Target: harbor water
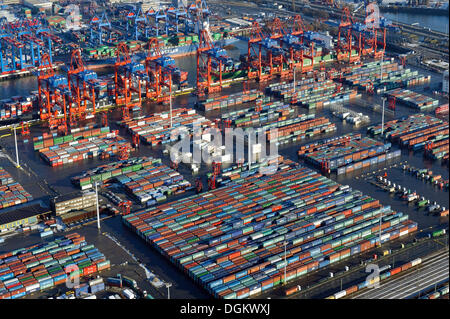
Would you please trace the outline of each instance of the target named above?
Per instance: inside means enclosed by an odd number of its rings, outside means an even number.
[[[399,22],[409,24],[416,24],[420,26],[444,33],[449,34],[449,15],[432,15],[425,15],[412,13],[398,12],[380,12],[383,16],[389,19],[394,23]]]

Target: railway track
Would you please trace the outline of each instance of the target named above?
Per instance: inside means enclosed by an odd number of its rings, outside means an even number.
[[[448,250],[427,258],[415,269],[400,277],[391,280],[381,285],[376,289],[370,289],[352,297],[349,299],[404,299],[419,292],[428,287],[449,279],[449,254]]]

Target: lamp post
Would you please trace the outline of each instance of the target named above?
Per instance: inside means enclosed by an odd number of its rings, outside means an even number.
[[[382,99],[383,103],[382,108],[382,119],[381,136],[384,141],[384,117],[385,101],[386,99],[383,95]],[[380,84],[382,84],[383,72],[382,73],[383,67],[383,65],[384,51],[383,54],[381,58],[380,67]]]
[[[16,133],[16,125],[14,125],[14,134],[15,144],[16,160],[16,168],[20,168],[20,166],[18,152],[17,138]]]
[[[382,222],[383,212],[384,211],[380,210],[380,215],[379,230],[379,244],[381,248],[381,226]]]
[[[96,201],[97,218],[97,227],[99,231],[100,229],[100,222],[99,207],[98,190],[98,185],[97,187],[98,182],[95,182]]]
[[[170,283],[166,283],[165,285],[167,289],[167,294],[169,300],[170,298],[170,287],[173,285]]]
[[[285,285],[287,281],[286,272],[287,265],[286,254],[287,256],[286,252],[286,249],[288,242],[286,241],[284,241],[284,269],[284,283]]]
[[[170,115],[170,128],[172,128],[173,121],[172,118],[172,90],[170,90],[170,99],[169,103]]]
[[[385,105],[386,97],[382,97],[382,118],[381,135],[381,136],[384,141],[384,115]]]
[[[294,66],[293,69],[293,92],[295,95],[296,87],[296,66]]]

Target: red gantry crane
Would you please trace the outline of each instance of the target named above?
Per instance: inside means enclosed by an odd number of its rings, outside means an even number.
[[[70,96],[70,90],[68,86],[67,78],[55,74],[50,58],[48,54],[44,54],[42,58],[41,63],[37,70],[38,88],[38,102],[40,119],[48,123],[50,129],[53,129],[59,126],[60,130],[66,133],[67,129],[66,98]]]
[[[142,103],[141,80],[148,80],[148,77],[145,73],[145,69],[144,65],[132,61],[128,51],[127,45],[123,42],[118,44],[116,55],[116,61],[114,66],[115,70],[115,103],[118,105],[122,105],[123,116],[123,120],[128,120],[130,117],[130,110],[134,108],[140,108]]]
[[[199,37],[199,44],[197,50],[197,71],[197,92],[199,96],[203,95],[212,88],[211,69],[211,57],[207,52],[212,49],[212,45],[206,30],[201,30]]]
[[[157,38],[151,38],[149,41],[149,47],[148,54],[145,61],[145,69],[148,76],[148,80],[146,82],[146,97],[156,99],[157,102],[167,102],[170,97],[172,90],[172,75],[165,66],[166,60],[171,58],[163,56],[160,50],[160,46]],[[168,88],[168,94],[164,94],[163,90],[164,86]]]
[[[344,61],[350,63],[356,62],[360,60],[359,52],[356,49],[356,53],[352,54],[353,49],[361,47],[361,45],[355,46],[353,44],[353,40],[352,31],[354,23],[349,10],[347,7],[344,7],[339,26],[338,31],[338,38],[336,50],[337,50],[337,61]]]
[[[71,127],[77,120],[81,120],[85,119],[87,110],[87,103],[90,102],[92,106],[92,111],[94,115],[96,111],[95,106],[96,101],[95,98],[94,80],[98,78],[95,72],[86,69],[82,60],[80,50],[78,49],[72,51],[70,64],[67,72],[68,84],[72,94],[72,102],[69,106],[69,118]]]
[[[120,213],[124,216],[130,214],[131,210],[132,202],[128,200],[124,200],[126,201],[121,201],[118,206],[119,208]]]
[[[309,46],[304,44],[304,34],[306,30],[300,15],[297,15],[293,18],[291,32],[284,35],[281,41],[282,45],[288,48],[288,54],[287,61],[290,69],[296,69],[296,72],[305,73],[310,71],[313,69],[314,49],[314,42],[310,42]],[[305,60],[310,60],[309,64],[305,66]]]
[[[234,61],[228,56],[225,49],[215,46],[211,40],[208,30],[204,29],[200,31],[199,44],[197,51],[197,92],[200,96],[206,93],[220,92],[223,86],[223,73],[225,68],[234,68]],[[214,75],[215,79],[212,79]]]
[[[254,21],[251,28],[250,36],[248,40],[248,47],[246,59],[247,75],[249,79],[261,79],[263,75],[262,62],[262,46],[261,41],[263,40],[264,36],[262,32],[261,28],[258,22]]]
[[[268,68],[269,75],[271,76],[276,75],[285,76],[290,73],[289,68],[283,67],[288,65],[288,61],[285,57],[282,47],[282,40],[285,35],[288,34],[285,29],[279,18],[275,18],[268,26],[271,31],[270,36],[264,40],[264,48],[266,52],[265,58],[263,60],[263,65]]]

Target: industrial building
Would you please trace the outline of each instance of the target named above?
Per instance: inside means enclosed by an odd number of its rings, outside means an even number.
[[[5,232],[13,230],[22,227],[22,228],[36,224],[51,213],[51,212],[48,208],[44,206],[42,202],[35,202],[30,204],[20,206],[19,208],[13,207],[2,210],[0,214],[0,232]]]

